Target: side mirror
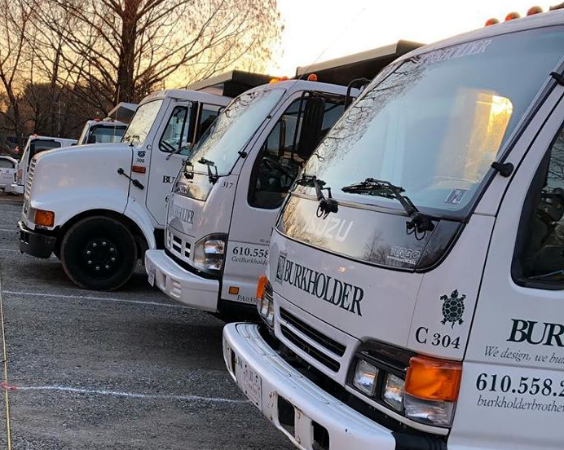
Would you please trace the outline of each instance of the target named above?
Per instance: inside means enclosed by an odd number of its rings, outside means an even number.
[[[325,110],[325,100],[321,97],[313,95],[307,99],[303,115],[303,117],[297,152],[300,157],[305,160],[309,158],[321,139],[321,132]]]

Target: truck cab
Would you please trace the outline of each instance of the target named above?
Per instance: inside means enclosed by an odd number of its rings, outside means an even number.
[[[93,120],[88,120],[85,125],[78,140],[77,145],[101,143],[109,143],[120,142],[128,124],[117,121],[109,120]]]
[[[400,58],[367,87],[320,144],[288,196],[272,233],[265,275],[258,281],[257,306],[263,324],[235,323],[224,327],[224,359],[229,372],[250,401],[299,449],[448,450],[561,450],[564,406],[564,171],[564,11],[556,11],[498,24],[421,48]]]
[[[42,136],[34,134],[29,137],[19,162],[15,178],[13,183],[6,187],[5,191],[9,193],[19,194],[23,194],[27,179],[31,161],[34,156],[46,151],[69,146],[76,145],[77,140],[73,139],[46,136]]]
[[[271,230],[280,208],[291,186],[316,146],[343,113],[351,87],[347,83],[369,72],[376,73],[396,57],[420,45],[405,41],[368,52],[360,58],[356,54],[308,68],[319,72],[314,73],[298,67],[296,76],[319,80],[347,80],[344,85],[302,80],[276,80],[242,94],[222,113],[210,131],[208,138],[199,145],[176,180],[169,204],[164,250],[148,251],[145,260],[149,282],[157,286],[170,297],[188,306],[216,314],[226,320],[256,315],[256,279],[264,272],[268,256]]]
[[[83,288],[103,290],[117,289],[129,279],[145,250],[157,248],[161,241],[166,215],[166,204],[172,184],[184,160],[207,126],[230,101],[228,97],[186,90],[167,90],[152,94],[143,99],[120,142],[82,146],[47,152],[31,159],[20,226],[20,251],[41,258],[47,258],[53,253],[61,260],[64,270],[72,281]]]

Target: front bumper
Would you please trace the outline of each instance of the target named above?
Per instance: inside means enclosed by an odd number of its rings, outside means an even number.
[[[16,184],[10,184],[12,185],[8,185],[4,188],[4,192],[7,193],[21,195],[24,193],[24,186]]]
[[[225,362],[233,378],[248,397],[278,429],[282,431],[301,450],[311,450],[315,448],[358,450],[396,450],[396,439],[391,431],[367,418],[338,400],[317,386],[284,361],[262,338],[257,325],[241,323],[226,325],[223,332],[223,349]],[[293,407],[294,417],[292,427],[288,427],[287,418],[282,418],[280,412],[288,409],[288,404]],[[315,441],[320,429],[325,429],[329,442],[322,445]]]
[[[28,229],[22,222],[18,222],[20,238],[19,248],[21,252],[40,258],[49,258],[55,248],[57,240],[56,236],[49,235]]]
[[[217,312],[220,287],[218,280],[207,279],[187,271],[174,262],[163,250],[150,250],[145,253],[145,265],[150,284],[155,285],[170,297],[190,307],[210,312]]]

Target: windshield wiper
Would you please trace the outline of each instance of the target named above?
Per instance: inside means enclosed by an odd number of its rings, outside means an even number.
[[[330,187],[325,187],[326,183],[322,180],[316,178],[316,176],[309,176],[304,174],[301,178],[296,181],[296,184],[315,188],[316,193],[316,197],[318,201],[318,208],[316,213],[317,217],[323,217],[324,219],[331,213],[338,213],[338,202],[332,198],[331,189]],[[323,190],[328,191],[328,197],[324,197]]]
[[[210,160],[208,160],[202,157],[198,162],[199,163],[207,166],[208,175],[210,183],[214,184],[220,178],[218,174],[217,168],[214,162]],[[212,166],[214,169],[215,173],[212,172]]]
[[[405,191],[402,187],[396,186],[387,181],[368,178],[362,182],[343,187],[341,190],[346,193],[353,193],[363,195],[369,195],[398,200],[408,215],[412,220],[406,224],[408,232],[413,230],[420,232],[433,231],[435,227],[430,216],[420,212],[417,208],[407,196],[403,195]]]

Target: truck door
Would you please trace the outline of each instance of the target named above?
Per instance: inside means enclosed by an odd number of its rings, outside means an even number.
[[[266,129],[244,163],[237,187],[234,207],[228,240],[228,246],[223,278],[222,299],[251,303],[255,302],[256,285],[258,277],[264,273],[267,258],[271,231],[276,217],[286,195],[304,164],[311,154],[322,137],[331,127],[341,115],[344,109],[344,96],[325,96],[318,94],[300,93],[288,100],[279,119]]]
[[[563,89],[557,88],[551,99],[554,110],[546,122],[534,119],[521,140],[529,133],[532,143],[520,165],[518,158],[512,161],[517,169],[505,193],[495,223],[463,370],[462,385],[450,442],[463,445],[479,435],[488,436],[488,446],[503,449],[529,448],[562,449],[562,420],[564,412],[564,102],[560,97]],[[498,174],[491,187],[505,179]],[[514,149],[508,158],[513,158]],[[542,108],[536,118],[543,113]]]
[[[172,185],[179,171],[183,161],[189,154],[193,145],[200,136],[199,130],[207,126],[217,116],[220,106],[193,102],[172,102],[166,115],[166,123],[161,126],[153,142],[150,158],[151,158],[148,191],[146,199],[148,209],[158,224],[164,227],[166,220],[166,204]]]

